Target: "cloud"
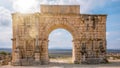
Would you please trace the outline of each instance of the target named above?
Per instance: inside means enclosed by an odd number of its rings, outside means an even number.
[[[39,11],[39,7],[38,6],[39,4],[38,0],[17,0],[13,1],[13,8],[15,12],[29,13],[39,12],[37,11]]]
[[[9,47],[8,48],[12,46],[10,45],[9,44],[11,44],[12,31],[12,27],[11,23],[12,25],[11,20],[11,11],[9,11],[9,10],[5,8],[0,6],[0,47],[4,47],[5,46],[6,47],[7,46]],[[5,44],[4,46],[1,45]],[[9,43],[7,44],[5,43]],[[8,46],[8,45],[9,45],[10,46]]]
[[[96,8],[103,7],[105,5],[106,1],[107,0],[43,0],[39,1],[41,3],[39,4],[43,4],[56,5],[80,5],[81,9],[80,8],[81,12],[82,13],[87,13],[91,11]]]
[[[12,1],[10,0],[0,0],[0,6],[4,6],[3,7],[8,9],[12,11]]]
[[[3,7],[0,7],[0,25],[1,27],[5,26],[9,26],[11,23],[11,12],[7,9]]]
[[[13,2],[13,7],[14,11],[21,12],[25,12],[25,11],[30,13],[33,12],[31,13],[35,12],[39,12],[40,8],[39,10],[40,4],[55,5],[80,5],[81,9],[80,8],[82,14],[83,13],[89,13],[93,10],[97,8],[103,7],[107,2],[107,0],[30,0],[32,1],[26,0],[17,0],[13,1],[15,0],[9,0]]]
[[[56,5],[77,5],[80,4],[76,1],[78,0],[41,0],[40,3],[41,4]]]

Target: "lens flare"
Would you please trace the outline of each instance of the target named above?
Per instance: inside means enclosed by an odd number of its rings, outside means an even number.
[[[35,10],[37,10],[38,5],[38,1],[36,0],[17,0],[13,3],[13,7],[16,12],[27,13],[35,12]]]

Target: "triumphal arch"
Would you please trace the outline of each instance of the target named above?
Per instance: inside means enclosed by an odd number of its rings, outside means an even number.
[[[49,63],[48,48],[48,44],[49,40],[48,39],[50,32],[54,30],[54,29],[61,28],[68,30],[72,35],[73,36],[73,40],[72,57],[73,63],[102,63],[106,62],[106,15],[102,14],[80,14],[80,6],[78,5],[41,5],[41,12],[39,13],[24,14],[22,13],[14,13],[12,14],[13,26],[13,37],[12,42],[13,42],[12,60],[12,64],[15,65],[28,65],[43,64],[47,64]]]

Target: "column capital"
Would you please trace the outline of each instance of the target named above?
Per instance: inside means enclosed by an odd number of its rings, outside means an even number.
[[[45,38],[44,39],[40,38],[37,40],[41,41],[45,41],[49,42],[49,40]]]
[[[81,41],[80,39],[73,39],[72,42]]]

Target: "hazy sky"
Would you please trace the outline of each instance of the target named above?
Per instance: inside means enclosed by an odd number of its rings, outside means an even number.
[[[64,4],[68,5],[72,5],[79,4],[81,9],[80,8],[80,13],[89,14],[106,14],[108,15],[107,20],[107,33],[106,31],[107,37],[107,48],[110,49],[120,49],[120,0],[0,0],[0,48],[12,48],[11,37],[12,39],[12,24],[11,13],[18,12],[24,13],[31,12],[29,13],[39,12],[40,4],[59,4],[64,5]],[[57,29],[52,32],[49,37],[50,43],[49,47],[52,48],[72,48],[72,36],[68,31],[61,29]]]

